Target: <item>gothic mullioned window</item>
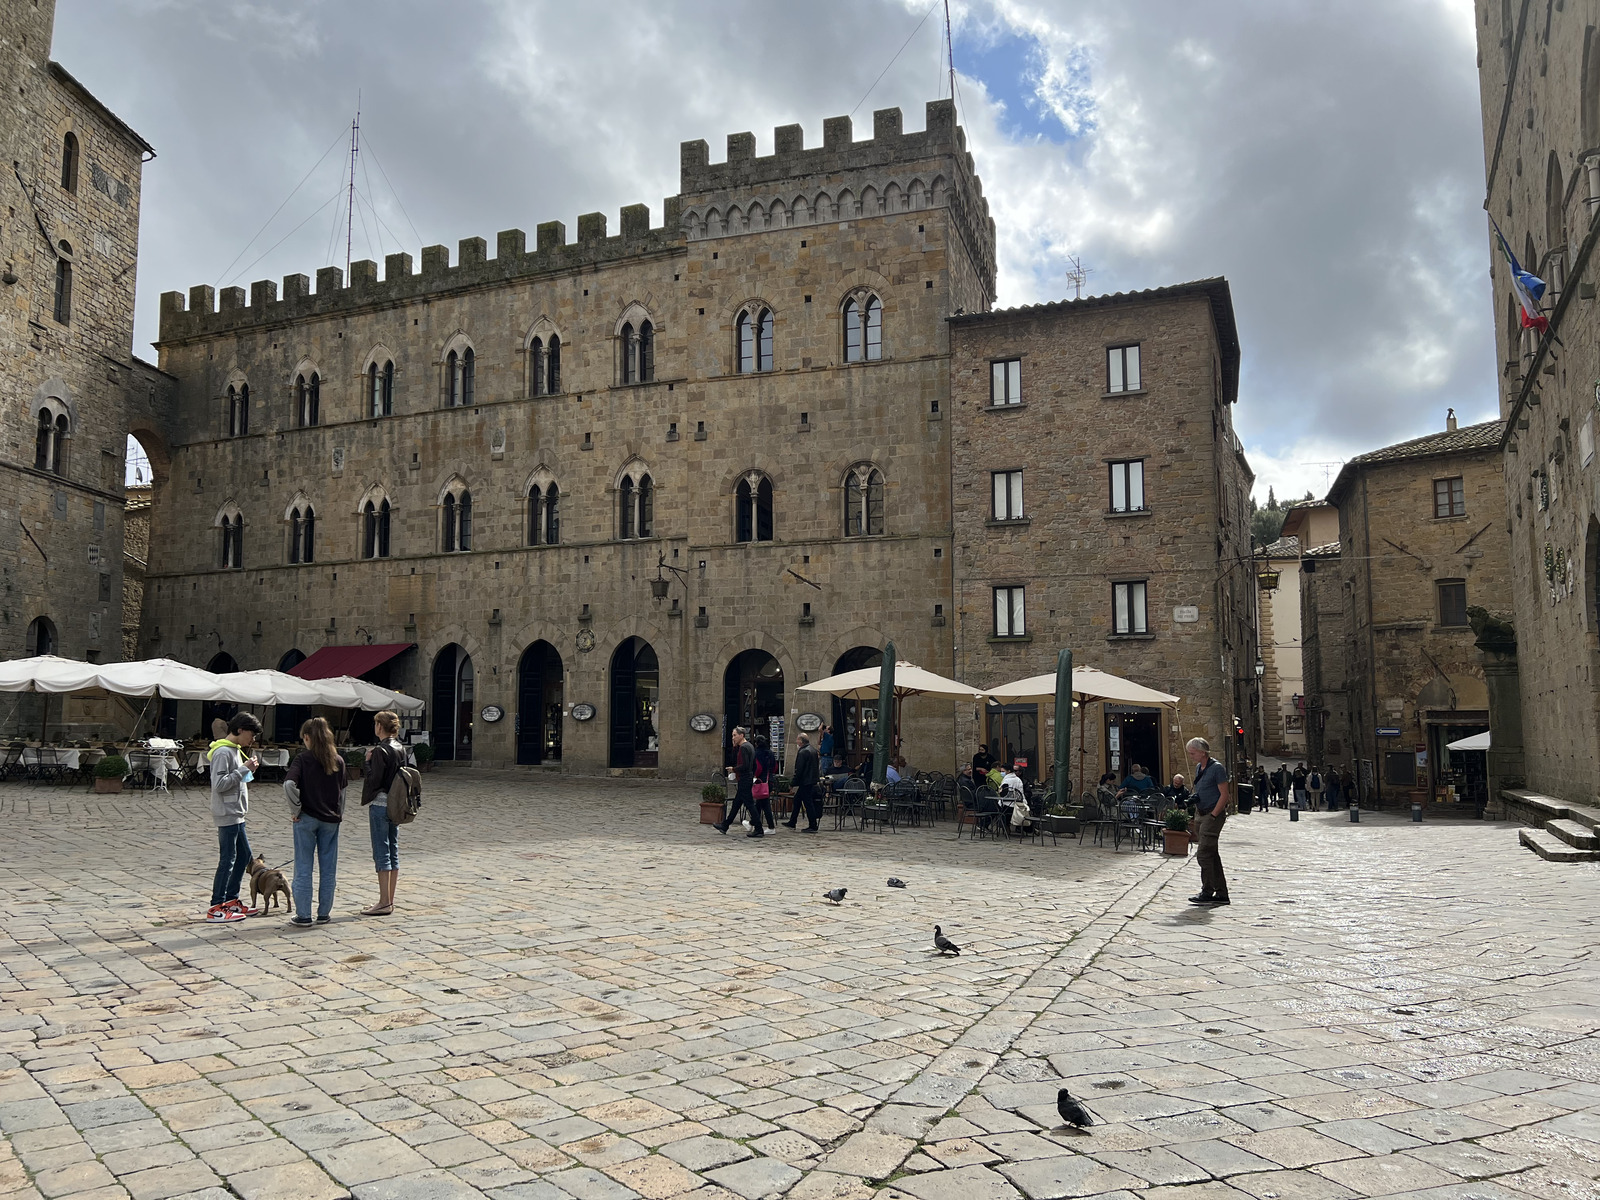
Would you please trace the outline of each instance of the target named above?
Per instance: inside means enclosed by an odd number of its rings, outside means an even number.
[[[362,556],[367,559],[388,558],[390,554],[391,505],[386,497],[374,496],[366,501],[362,509]]]
[[[451,349],[446,359],[446,375],[447,403],[449,407],[466,407],[474,404],[475,388],[475,352],[470,346],[459,352]]]
[[[472,549],[473,530],[472,523],[472,495],[463,482],[456,480],[445,492],[441,501],[441,549],[445,552],[466,552]]]
[[[884,531],[884,479],[882,473],[870,463],[861,463],[851,468],[843,481],[844,511],[844,535],[848,537],[881,535]]]
[[[230,437],[241,437],[249,434],[249,384],[230,385],[226,393],[228,408],[228,432]]]
[[[623,324],[619,335],[621,359],[621,381],[624,385],[652,381],[654,377],[654,326],[647,318],[636,327],[630,322]]]
[[[296,407],[297,425],[302,428],[317,426],[320,422],[320,376],[317,371],[297,375],[296,384]]]
[[[236,506],[229,504],[220,513],[216,522],[220,535],[220,566],[229,569],[242,569],[242,549],[243,527],[242,515]]]
[[[773,315],[769,309],[758,305],[741,311],[736,322],[738,346],[738,373],[754,373],[771,371],[773,367]]]
[[[315,530],[316,516],[312,505],[308,502],[294,506],[290,515],[290,531],[289,562],[293,564],[310,563],[314,562]]]
[[[366,385],[367,397],[367,416],[373,418],[391,416],[393,411],[393,401],[395,369],[392,360],[387,360],[380,366],[376,361],[368,366]]]
[[[845,362],[874,361],[882,358],[882,305],[878,297],[870,294],[863,297],[850,297],[843,308],[845,340]]]
[[[70,422],[66,413],[50,406],[40,408],[38,416],[35,465],[36,469],[60,475],[65,475],[65,455],[66,443],[70,430]]]
[[[643,464],[633,463],[618,482],[618,538],[623,539],[645,539],[655,537],[653,520],[654,492],[653,479]]]
[[[529,523],[528,536],[528,545],[554,545],[560,542],[560,493],[557,483],[552,480],[543,484],[535,483],[530,487],[528,498]]]
[[[770,478],[760,472],[750,472],[741,479],[736,490],[736,541],[742,543],[774,541],[774,492]]]

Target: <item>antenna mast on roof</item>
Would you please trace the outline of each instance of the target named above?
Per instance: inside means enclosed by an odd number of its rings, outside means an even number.
[[[949,0],[944,0],[944,10],[946,33],[947,56],[949,76],[950,97],[954,103],[955,97],[955,70],[953,62],[953,41],[951,26]]]
[[[355,182],[355,174],[359,149],[359,137],[360,93],[358,89],[358,103],[357,112],[352,122],[351,158],[347,207],[347,247],[345,279],[349,280],[353,234],[353,217]]]
[[[1068,260],[1070,267],[1065,274],[1066,281],[1074,288],[1074,300],[1081,299],[1087,276],[1091,272],[1081,264],[1079,257],[1075,255],[1069,255]]]

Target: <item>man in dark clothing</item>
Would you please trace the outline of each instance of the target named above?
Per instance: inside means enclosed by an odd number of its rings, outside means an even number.
[[[1291,777],[1293,807],[1302,810],[1307,809],[1307,772],[1303,763],[1298,763]]]
[[[818,831],[821,803],[818,793],[820,772],[818,752],[810,748],[808,735],[801,733],[796,738],[797,750],[791,783],[794,790],[793,808],[787,826],[795,829],[803,804],[808,823],[803,832],[814,833]]]
[[[732,731],[731,740],[735,753],[734,771],[736,775],[737,787],[732,809],[722,822],[713,827],[724,835],[743,807],[748,814],[753,828],[750,837],[764,837],[760,815],[753,801],[752,790],[757,759],[755,748],[747,739],[747,731],[741,726]]]
[[[1224,906],[1230,903],[1228,889],[1218,848],[1219,836],[1225,822],[1230,790],[1226,767],[1210,757],[1209,744],[1205,739],[1196,737],[1187,741],[1186,752],[1194,767],[1194,795],[1199,815],[1197,839],[1197,855],[1202,881],[1200,894],[1190,898],[1191,903],[1206,906]]]
[[[972,762],[974,777],[980,777],[986,774],[995,764],[995,760],[986,747],[982,747],[973,755]]]

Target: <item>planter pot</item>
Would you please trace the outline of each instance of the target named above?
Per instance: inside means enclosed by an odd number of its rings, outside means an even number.
[[[704,825],[713,825],[718,824],[722,821],[724,814],[724,806],[721,802],[700,801],[700,823]]]
[[[123,791],[123,780],[119,778],[113,778],[95,777],[94,782],[94,790],[98,793],[119,793]]]
[[[1045,830],[1057,835],[1072,835],[1078,833],[1078,820],[1075,816],[1054,814],[1046,814],[1040,819]]]
[[[1173,830],[1163,830],[1164,852],[1167,856],[1187,857],[1189,853],[1190,841],[1190,836],[1187,831]]]

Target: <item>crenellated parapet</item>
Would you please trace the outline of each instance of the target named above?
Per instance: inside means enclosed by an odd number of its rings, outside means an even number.
[[[419,299],[454,291],[628,259],[682,245],[679,201],[669,197],[663,201],[663,225],[652,229],[646,204],[622,207],[619,234],[609,237],[605,213],[579,215],[576,241],[568,243],[566,226],[557,220],[536,225],[534,248],[528,249],[526,232],[516,229],[498,232],[493,258],[483,237],[461,239],[453,267],[448,247],[441,245],[422,247],[420,271],[408,252],[386,255],[380,281],[378,263],[368,259],[351,263],[348,281],[339,267],[323,267],[316,272],[314,291],[306,274],[285,275],[280,296],[278,283],[264,279],[251,284],[247,304],[245,288],[196,285],[188,292],[164,292],[160,299],[160,339],[162,343]]]
[[[726,162],[711,164],[705,140],[682,142],[680,149],[680,200],[684,236],[690,241],[740,235],[770,229],[845,221],[932,208],[949,208],[953,224],[992,298],[995,273],[995,227],[951,100],[928,101],[923,131],[905,132],[900,108],[876,110],[871,140],[854,141],[852,121],[847,115],[825,119],[823,145],[807,150],[799,124],[776,127],[773,155],[757,157],[753,133],[728,134]]]

